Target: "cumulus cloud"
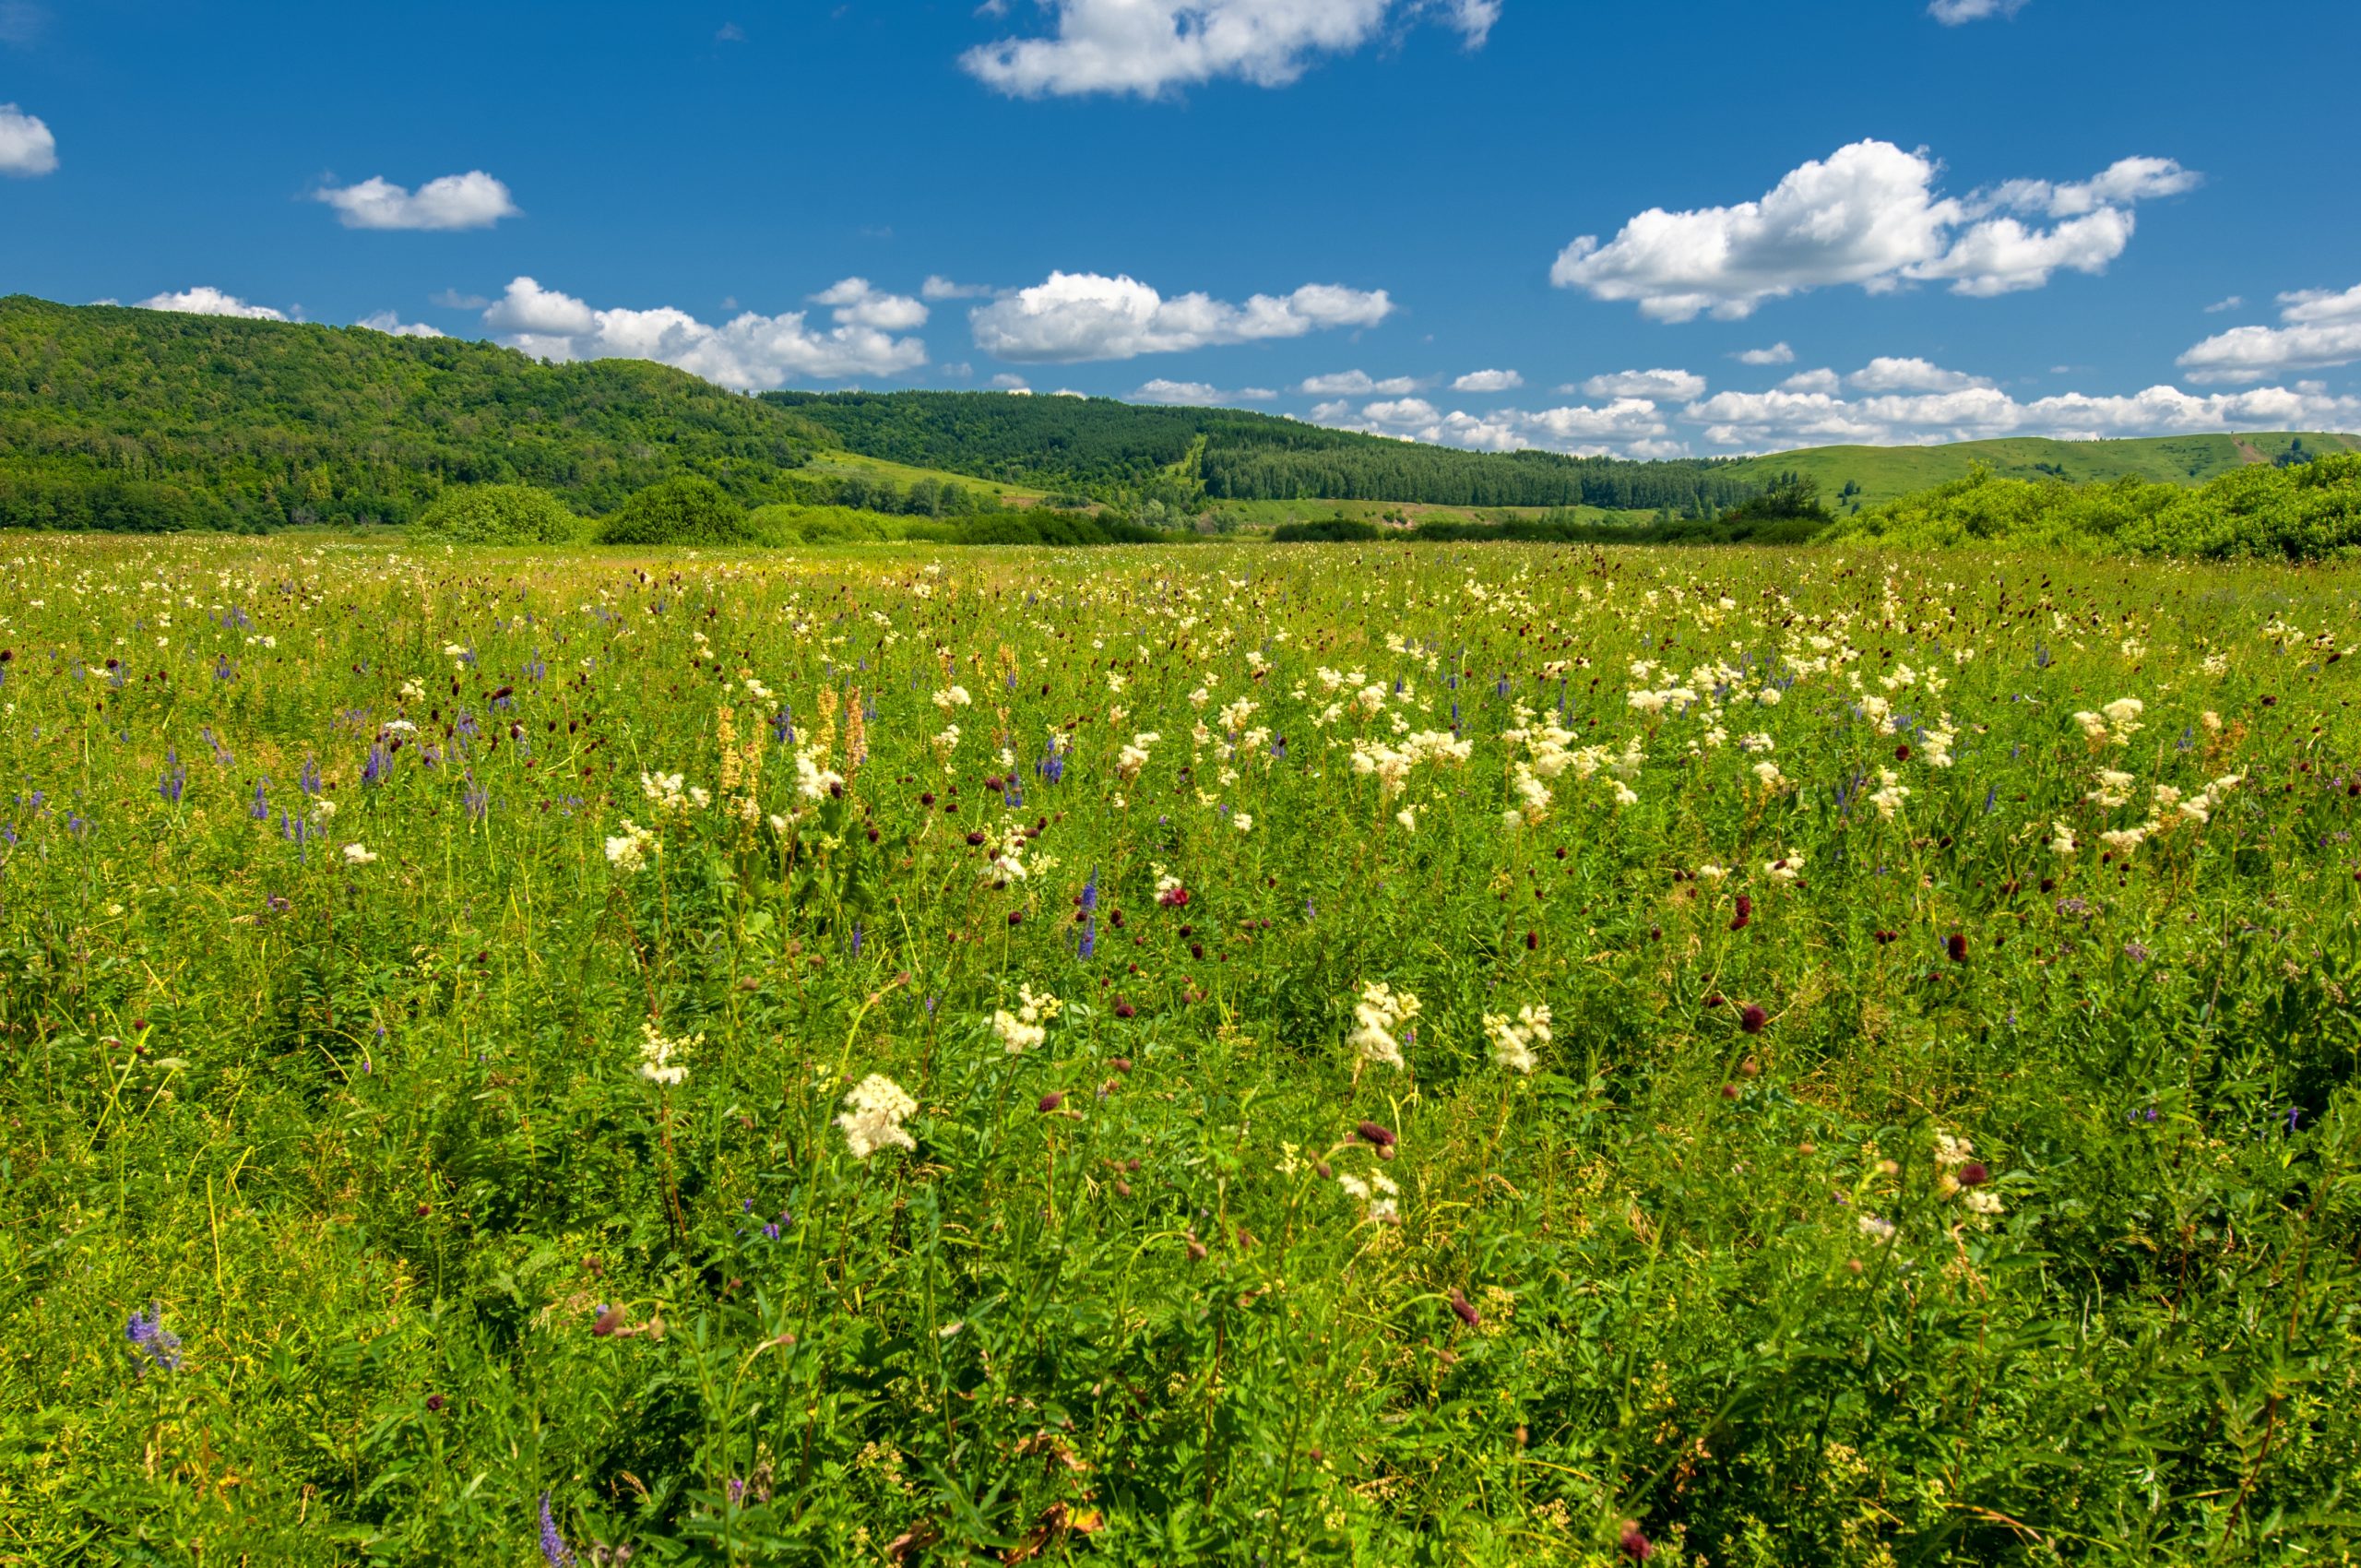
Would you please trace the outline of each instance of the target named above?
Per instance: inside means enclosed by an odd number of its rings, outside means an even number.
[[[1879,356],[1845,379],[1854,389],[1876,393],[1897,392],[1947,392],[1991,386],[1988,380],[1940,367],[1926,359]]]
[[[2205,314],[2219,314],[2241,308],[2246,304],[2243,296],[2233,294],[2204,308]]]
[[[392,336],[424,339],[438,339],[446,335],[432,326],[421,323],[405,324],[401,322],[396,312],[387,310],[375,313],[354,324],[364,328]]]
[[[1732,356],[1739,362],[1750,366],[1767,366],[1792,363],[1797,356],[1787,342],[1780,341],[1769,347],[1740,351]]]
[[[930,275],[921,284],[920,296],[930,303],[961,299],[991,297],[998,291],[988,285],[963,284],[940,275]]]
[[[1056,363],[1129,359],[1143,354],[1304,336],[1316,329],[1378,324],[1395,308],[1384,291],[1364,291],[1335,285],[1309,284],[1283,296],[1256,294],[1240,306],[1194,292],[1166,299],[1153,288],[1128,277],[1053,272],[1048,280],[970,311],[977,347],[1005,361]]]
[[[1780,383],[1781,390],[1792,392],[1835,394],[1842,389],[1842,379],[1833,369],[1821,368],[1793,374]]]
[[[990,384],[992,388],[1011,392],[1030,392],[1029,386],[1024,377],[1013,374],[1003,373],[991,377]]]
[[[1373,378],[1360,369],[1310,377],[1294,389],[1303,395],[1319,397],[1399,396],[1418,390],[1419,383],[1411,377]]]
[[[1866,139],[1793,170],[1762,198],[1729,206],[1675,212],[1655,208],[1635,216],[1607,244],[1585,235],[1566,247],[1553,266],[1552,282],[1603,300],[1633,302],[1650,318],[1666,321],[1748,317],[1763,301],[1847,283],[1881,294],[1917,281],[1946,281],[1957,294],[1986,296],[2043,286],[2060,268],[2099,273],[2127,248],[2134,229],[2131,204],[2191,189],[2201,177],[2168,159],[2126,158],[2088,181],[2063,184],[2020,179],[1954,199],[1936,194],[1940,165],[1928,153]]]
[[[1648,457],[1680,456],[1687,448],[1671,436],[1671,428],[1656,405],[1641,398],[1618,398],[1602,407],[1571,406],[1536,410],[1504,409],[1480,414],[1459,410],[1443,411],[1423,398],[1373,401],[1357,409],[1343,399],[1312,409],[1311,422],[1335,428],[1476,450],[1505,452],[1538,448],[1583,456],[1611,455]]]
[[[2249,382],[2286,372],[2333,367],[2361,360],[2361,284],[2340,292],[2321,290],[2280,294],[2282,327],[2243,326],[2206,339],[2181,354],[2177,362],[2199,382]]]
[[[1129,395],[1131,401],[1177,406],[1205,407],[1269,400],[1277,396],[1274,389],[1252,387],[1226,391],[1203,382],[1181,382],[1157,377],[1147,382]]]
[[[481,170],[433,179],[414,192],[377,176],[350,186],[323,188],[315,198],[336,208],[342,225],[351,229],[390,231],[457,231],[487,228],[519,212],[506,185]]]
[[[23,111],[16,103],[0,103],[0,176],[32,177],[52,173],[58,166],[55,137],[43,120]]]
[[[2246,430],[2310,429],[2361,419],[2361,398],[2331,396],[2316,386],[2273,387],[2230,394],[2197,395],[2160,385],[2129,397],[2065,393],[2023,403],[1988,386],[1938,393],[1880,395],[1849,400],[1827,392],[1721,393],[1683,410],[1713,445],[1762,449],[1833,443],[1904,445],[2029,435],[2078,439]]]
[[[1953,26],[1996,18],[2013,18],[2028,0],[1930,0],[1928,9],[1929,15],[1943,25]]]
[[[160,293],[135,303],[135,308],[196,315],[273,321],[288,321],[288,315],[273,308],[253,304],[211,286],[198,286],[183,291]]]
[[[749,311],[717,327],[677,309],[595,309],[578,298],[544,288],[529,277],[517,277],[483,315],[483,323],[507,345],[554,362],[633,357],[668,363],[734,390],[776,388],[792,379],[884,377],[920,367],[928,362],[923,342],[873,324],[876,319],[908,319],[901,297],[878,293],[859,279],[846,279],[821,297],[833,304],[836,326],[825,331],[808,325],[804,311],[766,316]]]
[[[1452,390],[1465,393],[1496,393],[1518,389],[1525,385],[1523,376],[1515,370],[1482,370],[1460,375],[1452,384]]]
[[[1631,370],[1593,376],[1582,384],[1581,389],[1586,397],[1604,399],[1637,398],[1653,402],[1689,401],[1703,397],[1708,386],[1704,378],[1685,370],[1655,369],[1644,371]]]
[[[864,279],[856,277],[845,279],[823,292],[811,296],[812,303],[831,306],[834,317],[838,323],[876,328],[889,333],[913,330],[928,322],[930,308],[918,299],[877,290]]]
[[[962,67],[988,85],[1011,96],[1034,97],[1111,93],[1155,97],[1181,87],[1228,78],[1273,88],[1295,81],[1321,56],[1353,52],[1388,27],[1430,18],[1458,31],[1470,48],[1481,47],[1500,14],[1501,0],[1044,0],[1056,14],[1054,33],[1049,37],[1006,38],[970,50],[961,57]]]

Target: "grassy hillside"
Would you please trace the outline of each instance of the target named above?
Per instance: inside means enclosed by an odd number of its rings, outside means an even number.
[[[1978,466],[2002,477],[2032,481],[2052,478],[2076,484],[2131,478],[2152,482],[2193,485],[2248,465],[2277,460],[2296,442],[2315,455],[2361,449],[2361,437],[2322,433],[2212,434],[2081,442],[2023,437],[1929,446],[1886,447],[1843,445],[1789,451],[1739,461],[1731,471],[1766,482],[1783,471],[1802,474],[1818,481],[1824,495],[1834,500],[1849,482],[1860,488],[1844,505],[1858,501],[1865,507],[1967,477]]]
[[[706,475],[748,501],[785,495],[782,478],[826,443],[824,434],[791,414],[652,362],[620,361],[552,366],[489,344],[397,338],[365,329],[247,321],[109,307],[69,307],[13,296],[0,301],[0,522],[21,526],[267,527],[303,522],[407,521],[450,484],[522,481],[554,492],[578,511],[603,512],[651,481],[683,473]]]
[[[1142,497],[1188,511],[1236,502],[1379,501],[1460,507],[1590,507],[1612,510],[1717,511],[1744,500],[1763,483],[1718,458],[1645,463],[1531,451],[1501,456],[1406,443],[1240,410],[1138,406],[1103,398],[1049,398],[983,393],[903,392],[888,394],[769,393],[765,399],[823,426],[845,448],[870,456],[1111,500]]]

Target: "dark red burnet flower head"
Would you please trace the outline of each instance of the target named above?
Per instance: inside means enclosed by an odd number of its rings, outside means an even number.
[[[1176,908],[1186,908],[1190,901],[1190,892],[1184,887],[1175,887],[1158,895],[1158,902],[1166,907]]]
[[[1635,1521],[1626,1521],[1619,1537],[1619,1550],[1623,1556],[1635,1562],[1643,1562],[1653,1555],[1654,1548]]]
[[[1729,930],[1736,931],[1745,929],[1750,922],[1753,910],[1752,899],[1748,896],[1741,894],[1736,898],[1736,912],[1730,923]]]
[[[1958,964],[1965,964],[1968,955],[1968,940],[1964,933],[1955,932],[1950,934],[1946,941],[1946,950],[1952,962]]]
[[[1370,1145],[1382,1148],[1393,1146],[1397,1141],[1394,1134],[1383,1126],[1371,1121],[1361,1121],[1355,1129],[1360,1138]]]
[[[1478,1310],[1469,1301],[1461,1289],[1455,1287],[1451,1293],[1450,1303],[1451,1309],[1467,1326],[1476,1327],[1481,1323],[1481,1315]]]
[[[1767,1025],[1769,1016],[1765,1009],[1759,1004],[1750,1004],[1741,1010],[1739,1020],[1742,1030],[1749,1035],[1760,1034]]]
[[[1990,1179],[1989,1168],[1981,1161],[1973,1161],[1962,1167],[1957,1173],[1956,1180],[1961,1187],[1970,1188],[1986,1184]]]

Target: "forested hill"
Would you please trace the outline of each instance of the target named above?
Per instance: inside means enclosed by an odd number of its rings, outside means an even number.
[[[786,476],[828,438],[791,411],[729,392],[677,370],[633,360],[553,366],[487,343],[393,337],[367,329],[251,321],[124,308],[64,306],[20,296],[0,299],[0,526],[84,528],[270,528],[296,522],[406,522],[448,485],[496,481],[526,481],[553,491],[579,512],[605,513],[647,483],[682,473],[706,475],[746,501],[789,497]]]
[[[879,458],[1104,497],[1164,481],[1213,500],[1371,500],[1471,506],[1592,506],[1620,510],[1717,511],[1750,497],[1770,482],[1717,459],[1642,462],[1535,452],[1496,455],[1406,443],[1240,410],[1139,406],[1109,399],[945,392],[901,392],[887,394],[767,393],[765,399],[825,426],[843,447]]]

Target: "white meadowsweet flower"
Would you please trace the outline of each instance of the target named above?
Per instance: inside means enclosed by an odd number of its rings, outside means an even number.
[[[641,1060],[637,1071],[641,1077],[660,1087],[676,1087],[684,1081],[687,1075],[686,1066],[672,1063],[673,1056],[702,1043],[704,1037],[700,1034],[687,1040],[675,1040],[661,1035],[653,1020],[643,1023],[644,1038],[640,1049]]]
[[[359,866],[375,862],[379,858],[377,854],[368,849],[364,844],[355,842],[345,845],[342,850],[343,858],[349,865]]]
[[[902,1123],[919,1109],[916,1101],[891,1078],[872,1073],[846,1095],[844,1103],[852,1109],[836,1118],[847,1139],[849,1151],[856,1159],[867,1160],[876,1150],[891,1146],[916,1149],[915,1140],[905,1131]]]
[[[1381,981],[1367,984],[1355,1009],[1356,1027],[1347,1039],[1364,1061],[1385,1063],[1399,1070],[1406,1065],[1397,1035],[1422,1010],[1418,997],[1407,992],[1394,992],[1387,983]]]
[[[605,853],[609,862],[619,872],[628,875],[642,869],[648,854],[659,850],[659,841],[656,834],[626,818],[620,823],[623,833],[605,838]]]

